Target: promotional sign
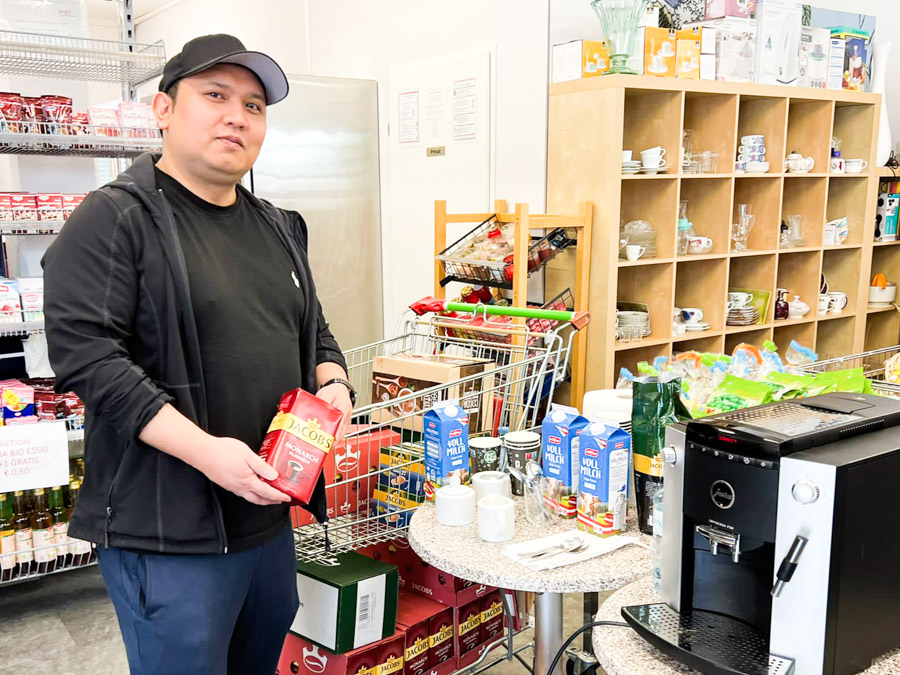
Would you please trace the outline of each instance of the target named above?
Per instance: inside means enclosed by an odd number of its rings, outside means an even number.
[[[0,492],[9,492],[68,484],[69,466],[68,444],[65,421],[0,427]]]

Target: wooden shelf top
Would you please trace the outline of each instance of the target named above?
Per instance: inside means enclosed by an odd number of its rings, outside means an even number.
[[[893,305],[885,307],[873,307],[867,306],[867,313],[872,314],[885,312],[892,311],[897,311]]]
[[[854,250],[862,248],[862,244],[841,244],[837,245],[825,245],[821,247],[823,251],[828,252],[828,251],[845,250]]]
[[[856,311],[845,311],[837,314],[829,313],[822,315],[817,315],[817,320],[821,322],[822,321],[826,321],[856,316]]]
[[[623,174],[621,176],[622,180],[652,180],[669,179],[669,180],[677,178],[680,174],[674,173],[641,174]]]
[[[762,324],[754,324],[747,326],[726,326],[725,331],[726,334],[734,334],[768,329],[772,327],[772,323],[766,323]]]
[[[652,336],[636,342],[632,341],[626,343],[618,341],[615,342],[615,350],[616,352],[647,347],[659,346],[667,344],[672,340],[668,337],[664,338],[653,338]]]
[[[885,166],[886,167],[876,167],[875,170],[876,174],[881,178],[896,179],[900,179],[900,169],[895,171],[890,168]]]
[[[884,246],[891,246],[900,244],[900,240],[896,241],[888,241],[890,242],[878,241],[874,242],[873,245],[877,247]]]
[[[574,80],[550,85],[550,96],[557,96],[613,88],[620,88],[641,92],[658,91],[685,92],[689,94],[710,95],[740,95],[753,98],[785,98],[805,100],[833,101],[852,104],[877,104],[881,98],[881,94],[843,90],[820,89],[744,83],[654,77],[650,76],[613,74]]]
[[[779,252],[773,249],[768,250],[751,250],[740,252],[732,251],[729,256],[733,258],[738,257],[749,257],[769,255],[773,255]]]
[[[814,252],[822,250],[822,247],[812,246],[807,246],[805,247],[799,247],[779,249],[778,252],[780,255],[798,253],[810,252]]]
[[[674,343],[678,343],[690,341],[703,338],[719,337],[723,335],[723,331],[721,330],[708,329],[704,331],[686,331],[683,335],[673,336],[672,341]]]
[[[812,323],[816,321],[816,316],[810,311],[806,316],[799,318],[779,320],[775,320],[772,325],[776,328],[787,326],[799,325]]]
[[[728,257],[728,253],[689,254],[677,257],[677,263],[685,263],[697,261],[712,260],[724,259]]]
[[[675,260],[672,258],[642,258],[636,261],[618,260],[618,267],[629,267],[664,264],[672,263]]]

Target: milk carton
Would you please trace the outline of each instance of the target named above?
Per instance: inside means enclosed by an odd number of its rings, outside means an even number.
[[[628,433],[610,423],[594,422],[583,429],[579,437],[580,453],[580,480],[577,503],[577,525],[581,530],[604,537],[625,531],[631,447],[631,439]]]
[[[542,460],[544,475],[549,479],[548,498],[552,501],[557,513],[564,518],[574,518],[576,514],[576,507],[580,465],[579,460],[579,436],[589,421],[580,415],[577,409],[571,407],[553,403],[542,425]]]
[[[425,413],[424,418],[425,467],[426,475],[426,498],[433,500],[435,488],[448,484],[450,476],[455,475],[459,477],[461,484],[468,484],[470,472],[468,433],[468,414],[459,405],[458,399],[452,399],[436,403],[433,408]]]

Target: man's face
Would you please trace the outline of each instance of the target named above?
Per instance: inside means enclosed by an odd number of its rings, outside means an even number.
[[[154,98],[154,108],[160,128],[165,130],[164,153],[169,154],[193,174],[218,182],[222,180],[238,180],[252,167],[258,156],[266,131],[266,106],[264,89],[255,75],[245,68],[230,64],[221,64],[179,81],[175,99],[161,93]]]

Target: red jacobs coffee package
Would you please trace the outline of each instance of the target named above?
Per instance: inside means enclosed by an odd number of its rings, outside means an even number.
[[[328,454],[332,450],[342,418],[341,411],[302,389],[297,389],[283,395],[276,414],[266,434],[259,454],[267,463],[278,471],[278,478],[266,482],[293,498],[295,504],[305,505],[309,503]]]

